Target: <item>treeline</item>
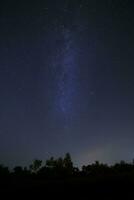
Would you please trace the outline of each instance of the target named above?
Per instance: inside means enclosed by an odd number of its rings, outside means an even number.
[[[125,161],[122,161],[111,166],[101,163],[98,161],[95,162],[86,166],[82,166],[82,167],[81,171],[79,168],[75,167],[72,161],[71,157],[69,153],[67,153],[64,157],[60,157],[56,159],[52,157],[44,162],[46,163],[43,166],[43,161],[38,159],[33,160],[32,164],[28,167],[25,167],[17,166],[11,171],[10,172],[9,168],[2,165],[0,165],[0,178],[30,178],[37,178],[46,180],[63,179],[73,178],[78,180],[87,179],[93,180],[94,179],[110,179],[116,177],[117,179],[117,177],[121,178],[126,177],[132,180],[134,180],[134,162],[130,163],[126,163]]]

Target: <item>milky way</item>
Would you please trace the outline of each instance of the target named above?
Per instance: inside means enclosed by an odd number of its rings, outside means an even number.
[[[62,35],[63,43],[61,48],[60,51],[57,56],[58,58],[58,63],[56,63],[57,67],[57,71],[60,73],[56,73],[57,79],[57,89],[56,100],[55,105],[56,103],[57,112],[59,112],[64,119],[65,120],[65,124],[69,122],[71,119],[73,114],[74,100],[76,92],[76,78],[77,70],[75,46],[73,38],[70,30],[64,27],[63,27],[61,31]]]

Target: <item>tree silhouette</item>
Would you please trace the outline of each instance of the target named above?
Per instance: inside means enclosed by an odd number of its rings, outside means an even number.
[[[54,157],[49,158],[51,159],[46,160],[46,167],[51,168],[55,168],[56,166],[56,160],[54,160]]]
[[[73,163],[71,157],[72,156],[68,153],[66,153],[66,154],[63,161],[64,165],[65,168],[71,170],[73,169]]]
[[[6,167],[2,165],[0,165],[0,177],[9,175],[9,171],[8,167]]]
[[[62,169],[64,166],[64,161],[60,156],[56,161],[56,167],[60,169]]]
[[[37,173],[40,168],[42,164],[42,160],[35,159],[34,161],[33,159],[33,162],[29,167],[32,173]]]
[[[23,168],[21,166],[17,166],[13,169],[14,173],[14,174],[18,175],[22,175],[23,173]]]

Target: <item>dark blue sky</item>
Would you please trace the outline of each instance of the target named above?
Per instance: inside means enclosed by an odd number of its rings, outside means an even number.
[[[0,161],[10,166],[22,164],[29,164],[33,158],[39,158],[44,160],[51,156],[62,156],[65,152],[70,152],[74,161],[77,165],[86,164],[95,160],[99,160],[103,162],[113,163],[122,159],[130,161],[134,158],[134,72],[134,60],[133,56],[134,48],[134,16],[133,12],[134,6],[131,1],[123,0],[96,1],[82,0],[46,0],[42,1],[25,2],[23,1],[1,1],[0,6]]]

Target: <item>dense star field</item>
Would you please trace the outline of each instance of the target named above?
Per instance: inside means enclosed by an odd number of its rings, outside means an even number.
[[[70,152],[76,165],[80,166],[99,159],[102,162],[112,163],[122,160],[131,161],[134,156],[134,91],[134,61],[133,57],[134,47],[134,16],[133,12],[134,6],[131,1],[123,0],[104,0],[100,1],[78,0],[47,0],[43,1],[2,1],[0,3],[0,161],[6,165],[13,166],[18,164],[23,165],[27,165],[33,158],[46,159],[53,155],[55,156],[64,155],[65,152]]]

